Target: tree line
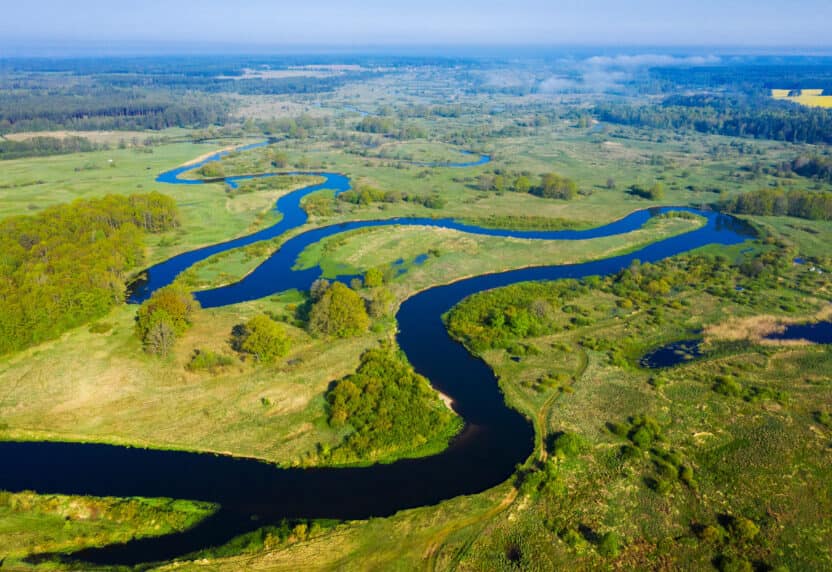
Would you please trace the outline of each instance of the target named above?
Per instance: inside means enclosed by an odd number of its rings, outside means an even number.
[[[76,90],[67,88],[43,92],[36,90],[0,90],[0,133],[65,129],[74,130],[158,130],[173,127],[184,127],[201,128],[222,123],[228,119],[226,104],[218,100],[204,96],[175,94],[158,91],[150,92],[109,88],[101,90]]]
[[[611,103],[595,106],[594,113],[599,120],[610,123],[662,129],[689,129],[704,133],[740,137],[749,137],[809,144],[832,143],[832,111],[820,108],[808,108],[793,103],[775,101],[761,96],[755,97],[704,95],[673,95],[666,98],[661,105],[631,105]]]
[[[9,217],[0,222],[0,354],[22,349],[56,337],[67,330],[104,315],[115,305],[124,302],[128,271],[142,263],[144,252],[144,233],[149,232],[163,232],[179,225],[178,212],[174,200],[158,193],[124,196],[110,195],[99,199],[79,200],[69,204],[51,207],[35,215]]]
[[[720,211],[731,213],[770,216],[789,216],[813,220],[832,221],[832,192],[822,191],[816,191],[773,189],[761,189],[740,194],[719,204]]]
[[[19,141],[0,139],[0,160],[9,160],[22,158],[95,151],[100,147],[83,137],[72,136],[64,138],[48,137],[36,137]]]

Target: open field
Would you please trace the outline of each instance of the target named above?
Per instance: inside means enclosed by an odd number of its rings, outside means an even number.
[[[824,90],[820,89],[802,89],[800,95],[790,95],[792,90],[772,89],[772,98],[780,100],[785,100],[809,107],[832,108],[832,95],[823,95]]]

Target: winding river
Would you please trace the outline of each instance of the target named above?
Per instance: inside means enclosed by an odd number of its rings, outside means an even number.
[[[131,564],[168,560],[227,541],[240,534],[286,518],[360,519],[390,515],[403,509],[433,504],[460,495],[478,493],[507,480],[534,449],[534,432],[528,419],[507,407],[491,369],[449,336],[440,317],[464,298],[478,292],[523,281],[574,278],[615,273],[637,260],[653,262],[709,244],[738,244],[753,236],[751,227],[729,216],[689,209],[661,208],[636,212],[607,226],[583,231],[509,231],[481,228],[446,220],[415,218],[354,222],[309,230],[288,240],[267,261],[236,284],[195,294],[204,307],[214,307],[256,299],[291,288],[307,289],[321,273],[320,269],[293,270],[302,249],[338,232],[383,225],[426,225],[488,235],[545,240],[574,240],[615,235],[638,229],[653,216],[672,210],[688,210],[706,218],[706,225],[689,233],[654,243],[630,254],[579,264],[541,267],[484,275],[423,291],[404,302],[397,313],[399,344],[416,370],[428,378],[435,387],[452,398],[454,410],[466,420],[466,427],[444,452],[434,456],[360,468],[286,469],[255,460],[186,452],[152,450],[94,444],[14,442],[0,443],[0,455],[4,460],[0,478],[0,490],[121,497],[170,497],[219,503],[219,511],[189,531],[71,554],[72,559],[103,564]],[[147,270],[146,279],[132,290],[131,301],[140,302],[195,263],[220,252],[276,237],[307,222],[300,199],[320,189],[349,190],[349,178],[336,173],[294,173],[321,175],[326,181],[284,195],[275,206],[284,215],[278,224],[251,235],[182,254]],[[202,184],[197,180],[180,179],[181,175],[221,156],[216,154],[202,162],[161,174],[159,182],[174,184]],[[485,155],[477,162],[440,165],[461,167],[488,162]],[[249,177],[231,177],[224,180],[232,186]]]

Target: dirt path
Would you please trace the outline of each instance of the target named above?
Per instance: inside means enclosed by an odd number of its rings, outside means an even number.
[[[453,533],[467,527],[482,523],[492,518],[506,509],[513,503],[518,494],[518,489],[512,488],[499,504],[486,512],[448,525],[439,530],[430,540],[424,554],[425,564],[424,569],[431,571],[436,569],[436,559],[446,539]]]

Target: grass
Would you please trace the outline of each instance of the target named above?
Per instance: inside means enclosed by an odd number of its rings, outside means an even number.
[[[0,559],[5,559],[4,567],[14,569],[21,559],[33,554],[56,553],[123,542],[131,539],[163,535],[188,529],[213,512],[216,508],[211,504],[167,499],[149,499],[133,498],[127,499],[84,497],[56,495],[39,495],[29,492],[11,494],[0,491]]]
[[[117,149],[52,157],[4,161],[0,177],[0,217],[29,213],[51,205],[113,193],[125,194],[154,191],[164,192],[177,199],[182,215],[182,229],[162,235],[149,245],[150,261],[160,261],[180,252],[246,234],[278,221],[278,216],[272,211],[275,200],[287,191],[303,185],[307,180],[295,180],[289,187],[229,196],[223,185],[179,186],[163,185],[155,182],[156,175],[176,167],[204,151],[205,146],[189,143],[176,143],[143,149]]]

